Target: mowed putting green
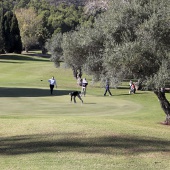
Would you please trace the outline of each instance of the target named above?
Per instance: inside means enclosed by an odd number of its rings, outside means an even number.
[[[54,95],[50,95],[49,89],[40,89],[18,88],[0,88],[0,97],[4,96],[2,102],[1,100],[1,105],[0,116],[22,115],[33,116],[39,116],[43,115],[50,116],[103,116],[111,116],[131,114],[142,108],[142,105],[138,104],[131,101],[121,99],[117,99],[117,97],[112,96],[108,97],[100,96],[92,96],[87,94],[86,97],[82,97],[84,103],[82,104],[80,100],[76,98],[77,103],[72,102],[70,101],[69,90],[60,90],[58,89],[54,91]],[[6,103],[9,103],[9,107],[7,107]],[[23,94],[22,96],[21,91]],[[42,92],[37,91],[43,91]]]
[[[62,68],[55,68],[52,62],[50,62],[48,58],[44,58],[33,56],[31,52],[30,55],[8,55],[0,56],[0,132],[0,155],[1,169],[6,170],[55,170],[118,170],[133,169],[131,170],[161,169],[168,170],[170,167],[170,127],[160,124],[166,118],[155,95],[151,92],[137,91],[137,95],[128,95],[128,89],[111,89],[113,96],[103,96],[104,90],[99,84],[91,84],[91,77],[86,75],[89,82],[87,92],[87,96],[83,97],[84,103],[82,104],[78,97],[76,104],[70,102],[70,97],[68,93],[74,90],[82,90],[76,84],[76,80],[73,78],[71,70]],[[49,87],[47,81],[51,76],[55,76],[59,87],[54,91],[54,95],[50,95]],[[166,94],[168,99],[170,99],[170,95]]]

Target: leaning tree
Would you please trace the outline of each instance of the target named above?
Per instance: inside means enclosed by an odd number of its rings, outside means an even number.
[[[160,102],[161,107],[166,115],[165,124],[170,125],[170,104],[168,100],[167,100],[165,96],[165,92],[161,90],[155,90],[154,92],[158,98]]]
[[[154,89],[154,92],[158,99],[160,103],[161,107],[164,112],[166,116],[165,122],[164,123],[168,125],[170,125],[170,104],[166,97],[166,93],[170,91],[170,88],[165,88],[166,82],[170,80],[170,60],[163,60],[162,64],[159,69],[159,71],[147,80],[148,87],[151,87],[149,88]],[[169,54],[169,59],[170,59],[170,55]]]

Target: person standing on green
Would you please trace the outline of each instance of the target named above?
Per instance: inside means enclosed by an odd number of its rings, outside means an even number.
[[[84,98],[86,94],[86,90],[88,83],[86,79],[87,78],[83,78],[82,83],[82,88],[81,95],[84,95]]]
[[[51,96],[53,93],[53,91],[55,84],[57,89],[57,83],[54,77],[54,75],[52,78],[47,81],[50,83],[50,88]]]
[[[110,82],[106,81],[105,90],[104,96],[106,96],[106,93],[109,92],[109,95],[112,96],[112,92],[111,94],[110,89],[109,83]]]

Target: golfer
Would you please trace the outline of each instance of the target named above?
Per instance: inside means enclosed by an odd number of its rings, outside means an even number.
[[[51,96],[53,93],[53,91],[55,84],[57,89],[57,83],[54,77],[54,75],[52,78],[47,81],[50,83],[50,88]]]
[[[76,103],[76,97],[78,97],[81,101],[83,104],[83,101],[80,95],[81,92],[75,91],[72,92],[68,94],[71,96],[71,101],[72,103],[72,98],[74,98],[74,103]]]
[[[110,91],[109,81],[106,81],[105,90],[104,96],[106,96],[106,93],[109,92],[109,95],[112,96],[112,93]]]

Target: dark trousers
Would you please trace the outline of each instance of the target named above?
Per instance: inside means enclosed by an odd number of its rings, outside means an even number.
[[[73,96],[71,94],[71,101],[72,103],[72,98],[74,98],[74,103],[76,103],[76,96],[82,101],[83,104],[83,101],[80,95],[78,94],[79,95]]]
[[[53,93],[54,85],[51,85],[50,83],[50,91],[52,95]]]
[[[112,96],[111,91],[110,93],[110,89],[106,89],[104,95],[105,96],[108,91],[111,96]]]

